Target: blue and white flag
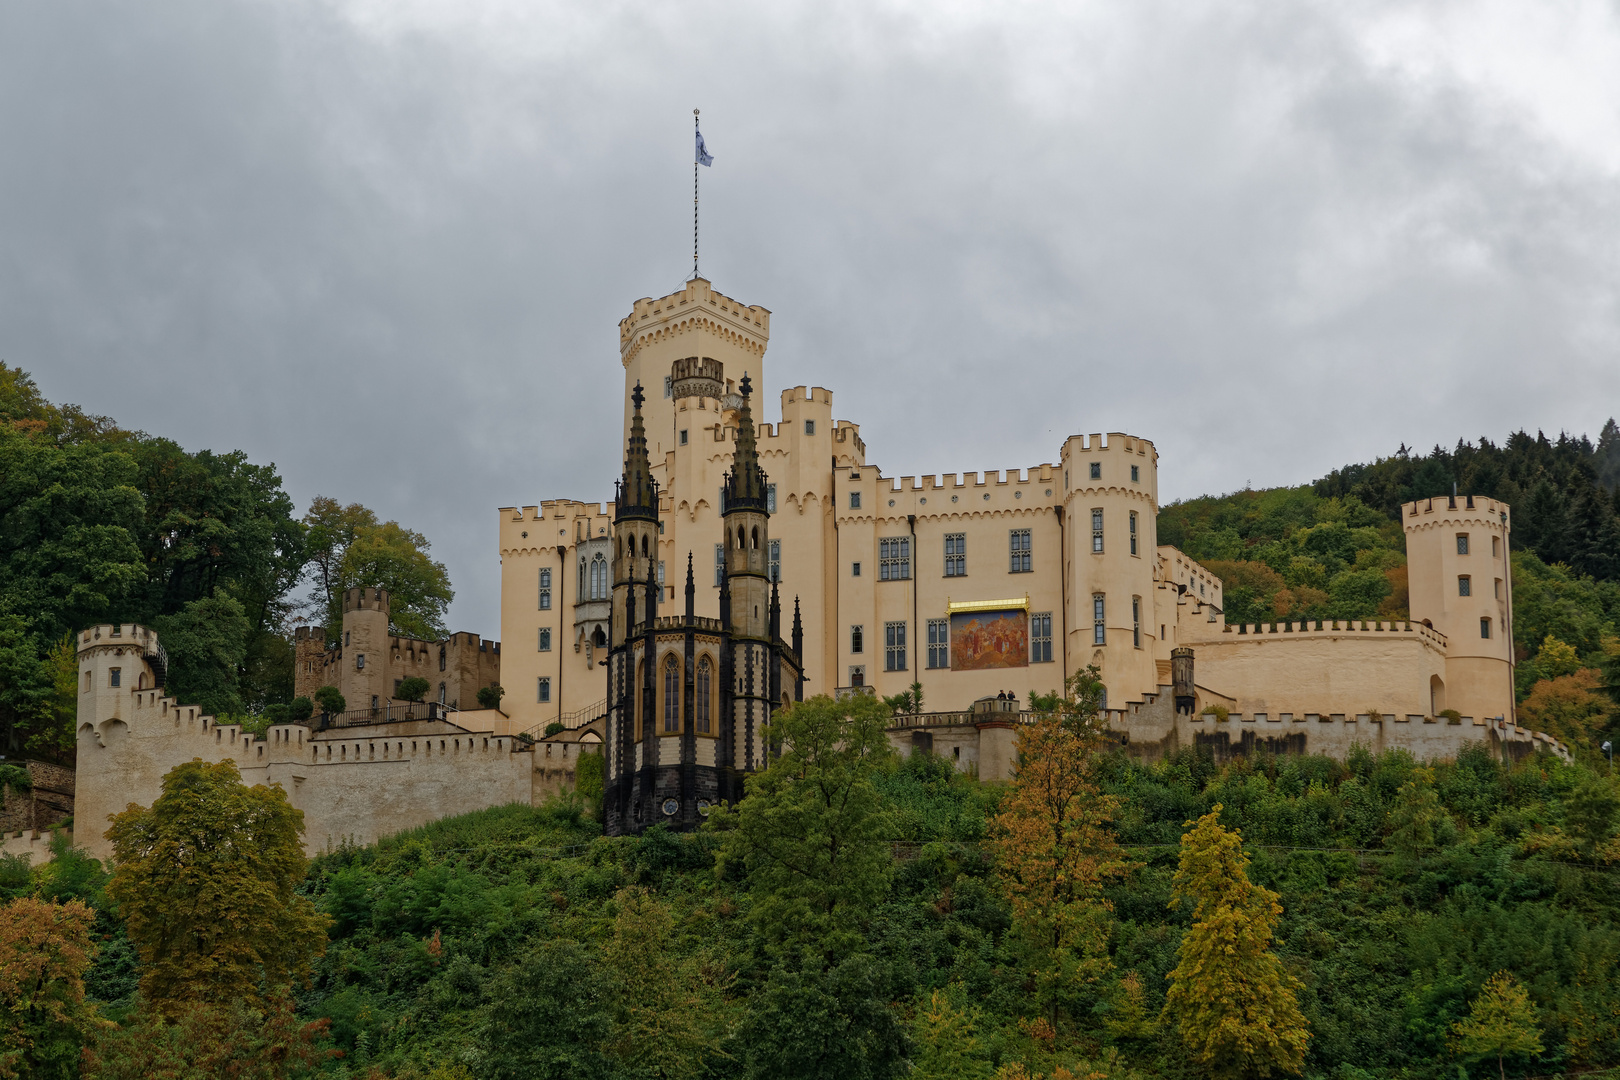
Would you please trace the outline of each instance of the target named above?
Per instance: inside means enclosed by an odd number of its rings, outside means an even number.
[[[696,154],[696,162],[705,166],[711,166],[714,159],[712,155],[707,151],[701,131],[697,129],[696,134],[696,144],[695,148]]]

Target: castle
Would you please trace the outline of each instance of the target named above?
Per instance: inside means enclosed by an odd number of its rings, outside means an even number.
[[[612,504],[561,500],[500,509],[501,643],[462,633],[437,643],[389,634],[387,592],[357,588],[344,595],[342,640],[300,629],[296,645],[298,692],[336,684],[350,708],[312,723],[276,725],[260,740],[163,694],[166,661],[153,631],[133,624],[92,626],[81,633],[76,815],[91,853],[107,855],[102,822],[131,802],[150,804],[170,767],[193,758],[236,760],[247,782],[279,783],[305,815],[308,848],[372,839],[443,816],[512,801],[535,802],[574,783],[581,755],[604,753],[606,830],[632,832],[657,822],[690,829],[714,803],[740,798],[746,775],[765,764],[764,728],[774,713],[809,694],[898,694],[920,683],[928,710],[897,716],[889,734],[899,748],[930,750],[989,780],[1012,775],[1020,709],[1010,690],[1052,691],[1089,665],[1101,672],[1108,725],[1131,753],[1151,757],[1188,745],[1225,755],[1261,749],[1346,755],[1355,744],[1443,759],[1474,743],[1508,757],[1567,748],[1514,722],[1509,507],[1465,494],[1405,505],[1411,620],[1228,625],[1218,578],[1178,549],[1157,543],[1158,455],[1150,440],[1120,433],[1069,436],[1054,461],[1016,470],[892,478],[867,461],[857,425],[833,419],[830,391],[800,385],[782,392],[779,422],[755,422],[753,388],[761,382],[771,313],[730,299],[695,277],[679,293],[637,301],[619,328],[625,386],[624,469]],[[427,703],[397,701],[400,681],[418,675],[436,689]],[[507,690],[499,711],[472,708],[478,690],[498,682]],[[11,837],[6,850],[43,850],[38,840]],[[791,641],[781,637],[787,598],[792,597]]]

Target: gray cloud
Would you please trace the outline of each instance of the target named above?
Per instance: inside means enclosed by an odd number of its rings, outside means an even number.
[[[616,324],[634,298],[674,290],[690,268],[690,108],[701,105],[716,166],[704,172],[704,272],[724,292],[774,310],[768,391],[805,382],[833,388],[837,415],[862,423],[871,458],[892,474],[1022,467],[1052,459],[1067,433],[1124,429],[1156,440],[1168,497],[1306,480],[1397,446],[1503,434],[1517,426],[1594,431],[1620,399],[1613,132],[1547,122],[1582,69],[1620,68],[1613,11],[1593,4],[1554,96],[1537,100],[1520,70],[1491,79],[1489,36],[1515,33],[1499,12],[1461,43],[1421,31],[1455,25],[1454,7],[1136,4],[966,7],[837,4],[490,6],[174,0],[161,5],[9,4],[0,11],[0,357],[34,371],[45,392],[194,447],[239,448],[278,465],[300,505],[317,493],[363,502],[430,535],[459,587],[452,622],[493,635],[498,626],[494,507],[611,491],[620,411]],[[1527,35],[1525,64],[1559,62],[1557,37]],[[1416,9],[1433,22],[1385,32]]]

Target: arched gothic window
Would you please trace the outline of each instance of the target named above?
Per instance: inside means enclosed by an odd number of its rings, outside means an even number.
[[[591,562],[590,566],[589,597],[593,600],[607,599],[609,581],[608,564],[604,556],[598,553]]]
[[[696,675],[695,700],[695,724],[697,733],[711,734],[711,663],[706,655],[698,663]]]
[[[681,688],[678,662],[674,655],[669,655],[664,666],[664,685],[663,730],[667,733],[675,733],[680,731],[680,706]]]

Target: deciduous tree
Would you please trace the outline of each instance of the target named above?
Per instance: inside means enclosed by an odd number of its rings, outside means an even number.
[[[84,1038],[99,1025],[95,1009],[85,1003],[84,977],[96,952],[90,936],[95,913],[77,899],[61,904],[23,896],[0,907],[0,1078],[38,1080],[75,1077]]]
[[[294,890],[304,877],[306,864],[301,845],[303,817],[279,787],[244,787],[234,761],[211,764],[196,759],[171,770],[163,779],[162,793],[149,809],[133,805],[115,817],[107,834],[114,846],[116,870],[107,890],[125,918],[127,932],[143,963],[140,987],[145,1000],[168,1016],[181,1002],[245,1000],[251,1005],[307,976],[312,958],[324,951],[327,918]]]
[[[1294,1074],[1300,1072],[1309,1040],[1308,1025],[1296,1002],[1299,985],[1269,948],[1280,908],[1276,894],[1249,881],[1240,835],[1219,825],[1220,803],[1195,822],[1182,839],[1178,871],[1174,874],[1171,906],[1190,905],[1192,922],[1179,947],[1179,965],[1171,972],[1163,1019],[1173,1024],[1194,1060],[1216,1078],[1266,1077],[1275,1072]]]
[[[315,1075],[321,1063],[339,1055],[328,1039],[330,1020],[303,1021],[297,1018],[291,998],[278,994],[259,1009],[238,1001],[225,1004],[190,1002],[175,1008],[171,1019],[152,1011],[143,1011],[119,1027],[104,1028],[86,1049],[83,1080],[214,1080],[224,1076],[237,1080],[288,1080],[293,1077]]]
[[[1465,1054],[1494,1057],[1498,1063],[1500,1080],[1505,1080],[1505,1057],[1534,1054],[1542,1052],[1537,1013],[1524,986],[1508,971],[1499,971],[1489,979],[1471,1005],[1469,1015],[1453,1027],[1459,1051]]]
[[[251,627],[241,604],[222,590],[212,597],[188,602],[180,613],[153,620],[168,659],[170,671],[165,690],[182,702],[197,705],[205,713],[219,716],[243,714],[246,710],[240,691],[239,672],[246,659]]]
[[[1106,738],[1100,713],[1102,687],[1096,666],[1071,676],[1062,695],[1031,695],[1033,721],[1019,728],[1017,772],[1011,789],[991,825],[991,846],[998,873],[1011,903],[1015,930],[1029,948],[1033,976],[1043,1010],[1052,1012],[1108,970],[1106,947],[1110,906],[1101,894],[1104,882],[1124,869],[1121,854],[1109,826],[1118,802],[1100,791],[1094,765]]]

